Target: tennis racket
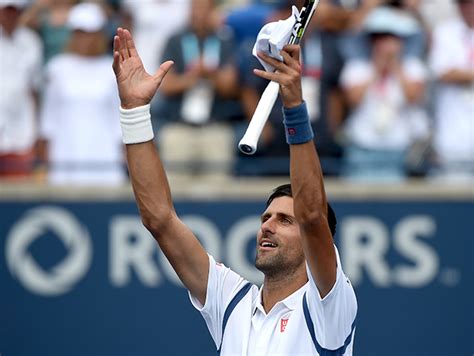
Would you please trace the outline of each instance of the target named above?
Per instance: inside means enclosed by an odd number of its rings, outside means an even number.
[[[270,81],[263,93],[256,108],[248,127],[244,135],[238,145],[240,151],[245,154],[250,155],[256,153],[258,141],[267,120],[277,98],[279,90],[279,84],[273,81]],[[298,44],[301,40],[306,29],[314,13],[319,2],[319,0],[307,0],[302,8],[300,12],[300,16],[293,27],[291,36],[287,44]]]

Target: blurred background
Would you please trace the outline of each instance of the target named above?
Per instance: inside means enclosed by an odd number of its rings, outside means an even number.
[[[255,249],[254,240],[266,197],[274,187],[289,180],[288,151],[282,126],[281,103],[277,102],[264,129],[255,157],[239,154],[237,147],[267,83],[251,72],[261,64],[250,54],[259,30],[266,23],[289,17],[292,3],[300,9],[304,1],[265,0],[0,0],[0,355],[207,355],[216,352],[201,316],[192,308],[185,291],[147,231],[142,227],[129,182],[118,116],[119,101],[112,68],[112,39],[117,26],[130,28],[146,69],[152,74],[165,59],[176,61],[152,103],[155,140],[167,170],[177,210],[212,255],[252,281],[260,283],[263,277],[253,268]],[[474,351],[474,239],[474,0],[322,0],[302,42],[303,87],[326,180],[327,193],[339,219],[336,238],[345,272],[354,284],[359,302],[355,356],[473,355]]]

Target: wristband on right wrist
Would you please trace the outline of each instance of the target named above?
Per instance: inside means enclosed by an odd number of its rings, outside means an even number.
[[[288,109],[283,107],[284,120],[283,121],[285,129],[286,139],[287,143],[291,145],[296,144],[300,144],[305,143],[312,140],[314,137],[313,131],[311,126],[307,109],[305,102],[296,107]]]
[[[131,144],[147,142],[154,138],[153,128],[151,123],[150,104],[130,109],[124,109],[120,106],[120,121],[122,132],[122,140],[124,144]]]

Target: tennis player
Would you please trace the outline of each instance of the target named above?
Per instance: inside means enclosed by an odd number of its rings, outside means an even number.
[[[301,88],[300,48],[296,45],[287,46],[281,53],[284,61],[280,62],[262,54],[261,58],[277,69],[273,74],[255,69],[256,75],[279,83],[287,141],[290,148],[290,167],[291,185],[278,187],[272,194],[261,217],[261,226],[257,234],[256,267],[265,274],[264,283],[260,289],[208,255],[190,229],[184,225],[175,212],[166,175],[153,141],[153,131],[151,127],[149,104],[173,62],[164,62],[153,76],[145,72],[129,31],[119,28],[114,39],[114,67],[121,101],[120,117],[132,184],[143,223],[152,234],[189,292],[192,303],[202,313],[219,354],[227,355],[352,355],[357,304],[353,289],[342,268],[332,235],[335,230],[335,216],[327,203],[320,164],[315,147]]]

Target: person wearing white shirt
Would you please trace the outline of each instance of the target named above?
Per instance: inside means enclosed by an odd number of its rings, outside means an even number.
[[[27,0],[0,0],[0,51],[1,55],[0,64],[0,176],[8,176],[13,177],[28,176],[33,172],[34,150],[37,138],[37,108],[36,103],[38,90],[40,85],[42,61],[42,44],[38,36],[31,30],[25,27],[18,26],[18,21],[23,9],[27,6]]]
[[[417,28],[405,19],[403,15],[390,8],[378,8],[369,15],[365,24],[365,30],[371,35],[372,47],[370,60],[352,60],[345,64],[340,79],[351,110],[344,126],[345,145],[343,173],[345,177],[355,180],[399,181],[407,177],[405,162],[409,148],[418,140],[427,139],[429,132],[429,121],[423,105],[427,73],[422,62],[414,57],[403,58],[403,37],[413,32]]]
[[[433,42],[429,58],[430,67],[437,81],[434,104],[436,122],[435,126],[433,143],[437,158],[438,169],[433,171],[433,176],[442,177],[449,179],[472,179],[474,175],[474,2],[470,0],[458,0],[460,16],[435,26],[433,33]]]
[[[106,54],[107,40],[102,30],[106,23],[106,17],[99,5],[92,3],[81,3],[73,7],[69,14],[68,23],[72,33],[68,51],[51,59],[46,68],[47,84],[45,90],[41,116],[41,135],[46,143],[47,159],[49,165],[48,180],[50,184],[59,185],[67,184],[88,185],[117,185],[123,183],[126,179],[123,163],[123,151],[121,143],[120,125],[116,121],[118,98],[113,72],[110,67],[112,57]]]
[[[146,73],[129,31],[119,28],[114,39],[114,70],[116,75],[121,103],[120,118],[131,180],[143,223],[153,236],[192,297],[193,304],[201,311],[220,355],[352,355],[357,309],[356,298],[352,286],[344,274],[332,236],[335,230],[335,217],[327,202],[322,173],[307,110],[302,96],[301,81],[300,47],[296,45],[287,46],[280,52],[284,60],[280,62],[263,54],[258,55],[266,62],[278,69],[275,73],[255,69],[254,74],[279,83],[283,106],[285,131],[290,150],[290,185],[278,187],[270,197],[263,213],[256,240],[257,247],[256,266],[265,275],[263,286],[259,289],[210,257],[191,230],[181,221],[174,209],[166,174],[154,143],[150,114],[150,101],[173,64],[171,60],[164,62],[153,76]]]
[[[343,272],[338,254],[336,249],[337,266],[336,281],[330,292],[322,298],[309,266],[306,265],[307,283],[289,295],[285,295],[283,286],[296,276],[292,272],[305,257],[291,254],[298,254],[298,248],[291,249],[287,244],[292,240],[285,241],[285,229],[278,228],[278,223],[271,221],[271,215],[283,207],[287,201],[292,201],[290,184],[277,187],[267,203],[267,209],[262,215],[262,225],[257,240],[256,267],[266,275],[264,285],[258,288],[224,265],[216,262],[212,256],[209,257],[209,274],[206,295],[206,301],[204,305],[190,293],[191,300],[195,308],[199,310],[217,347],[223,355],[231,354],[262,355],[320,355],[330,351],[335,355],[352,355],[356,322],[355,317],[357,307],[354,292],[348,279]],[[271,256],[266,246],[277,241],[281,251],[279,257]],[[281,288],[281,296],[271,308],[267,288],[277,292]],[[330,229],[335,229],[335,216],[328,205]],[[277,257],[285,260],[275,261]],[[234,309],[230,306],[237,302]]]

